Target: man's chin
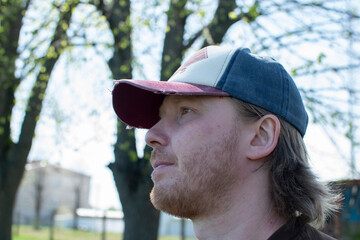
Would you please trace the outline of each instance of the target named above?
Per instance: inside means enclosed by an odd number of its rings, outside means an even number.
[[[198,215],[199,207],[194,207],[196,204],[196,200],[195,202],[181,194],[173,189],[172,193],[169,193],[167,190],[154,187],[150,194],[150,199],[152,203],[156,209],[167,213],[174,216],[182,218],[187,218],[191,219]],[[190,200],[193,204],[189,204]]]
[[[160,194],[159,193],[159,190],[156,190],[156,184],[151,191],[150,196],[150,198],[151,202],[156,209],[162,211],[166,212],[166,204],[162,203],[164,202],[163,198],[165,198],[160,196],[165,193],[163,192],[165,191],[160,191],[164,193]],[[165,208],[164,206],[165,204]]]

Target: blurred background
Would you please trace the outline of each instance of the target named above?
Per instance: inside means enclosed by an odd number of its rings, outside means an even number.
[[[160,239],[169,235],[177,239],[194,238],[191,222],[160,213],[151,206],[148,195],[151,188],[149,157],[150,149],[144,145],[144,130],[126,130],[126,126],[118,122],[111,105],[111,92],[114,79],[130,78],[166,81],[186,57],[205,46],[216,44],[233,47],[247,47],[257,54],[271,56],[284,65],[299,87],[310,116],[310,123],[305,138],[312,168],[322,181],[337,185],[344,193],[343,210],[330,219],[325,230],[340,239],[360,239],[360,167],[359,152],[360,78],[360,1],[354,0],[169,0],[0,0],[0,239],[24,239],[21,235],[44,232],[44,239],[61,237],[60,229],[72,229],[82,232],[97,234],[93,239]],[[67,236],[63,239],[81,239]]]

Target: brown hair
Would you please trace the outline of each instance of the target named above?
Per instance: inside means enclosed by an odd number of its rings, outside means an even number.
[[[340,195],[331,190],[330,186],[319,181],[312,171],[309,165],[307,151],[302,137],[298,130],[282,118],[277,116],[281,124],[281,128],[277,146],[274,150],[267,158],[264,167],[270,168],[271,184],[271,194],[274,206],[278,214],[289,219],[297,217],[303,222],[309,223],[318,228],[322,227],[331,213],[339,209],[339,205]],[[240,116],[244,119],[250,121],[255,121],[268,114],[272,113],[254,105],[233,98],[239,111]]]

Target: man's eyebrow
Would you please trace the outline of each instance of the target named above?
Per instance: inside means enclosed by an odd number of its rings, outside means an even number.
[[[201,97],[199,96],[175,96],[171,99],[171,103],[167,102],[168,105],[176,107],[177,105],[186,103],[199,105],[203,105],[203,102]],[[159,117],[161,118],[166,112],[164,105],[164,101],[163,103],[159,108]]]

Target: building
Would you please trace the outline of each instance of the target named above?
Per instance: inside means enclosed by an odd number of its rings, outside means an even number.
[[[89,200],[90,176],[89,176],[63,168],[58,165],[49,164],[45,162],[35,161],[27,163],[25,173],[18,191],[14,211],[14,223],[41,225],[49,226],[53,215],[65,212],[75,213],[76,209],[81,208],[89,208],[88,198]],[[76,227],[76,217],[73,225]]]

